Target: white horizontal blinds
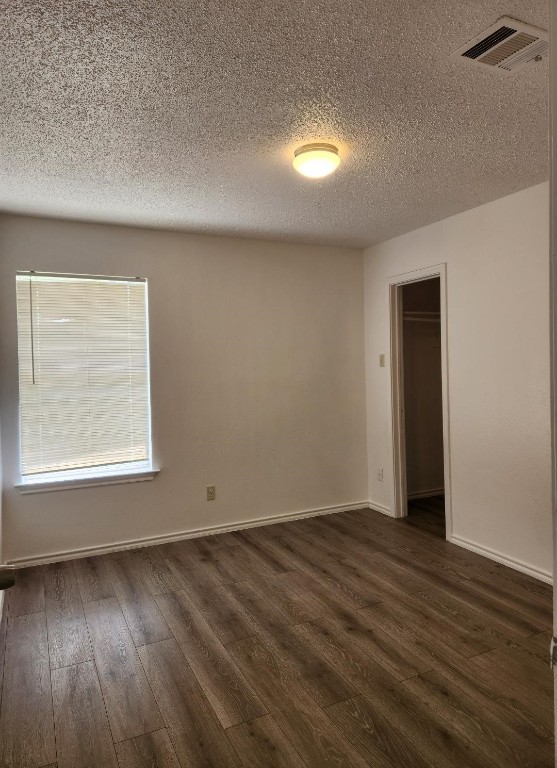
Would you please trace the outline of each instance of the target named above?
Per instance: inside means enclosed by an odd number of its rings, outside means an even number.
[[[150,433],[147,306],[146,281],[65,276],[43,276],[32,273],[17,275],[20,405],[21,470],[23,476],[125,464],[147,464],[150,460]]]

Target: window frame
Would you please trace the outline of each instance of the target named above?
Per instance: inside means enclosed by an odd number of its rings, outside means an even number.
[[[125,462],[116,465],[113,471],[108,464],[99,468],[99,472],[95,472],[96,467],[85,467],[76,469],[45,472],[34,475],[22,475],[21,418],[21,394],[19,378],[19,325],[17,329],[18,374],[18,481],[13,486],[23,494],[61,490],[153,480],[160,471],[153,463],[151,385],[150,313],[149,312],[149,287],[148,278],[38,271],[32,270],[16,270],[16,280],[21,277],[46,277],[84,280],[88,279],[115,282],[145,282],[145,325],[147,405],[148,409],[147,432],[148,460],[139,466],[124,470]]]

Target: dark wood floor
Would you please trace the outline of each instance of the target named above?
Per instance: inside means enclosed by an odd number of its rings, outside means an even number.
[[[427,768],[539,768],[553,766],[552,678],[547,662],[551,622],[550,587],[443,541],[426,506],[424,513],[399,522],[366,509],[19,571],[14,589],[9,591],[0,630],[3,675],[0,721],[0,765],[4,768],[156,768],[291,768]]]
[[[416,499],[408,501],[408,515],[403,521],[410,525],[414,525],[439,537],[444,539],[446,534],[445,511],[444,495],[440,495],[421,499]]]

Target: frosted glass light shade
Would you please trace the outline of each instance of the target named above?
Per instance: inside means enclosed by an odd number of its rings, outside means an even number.
[[[316,143],[303,146],[296,150],[293,165],[296,170],[301,174],[310,178],[321,178],[328,175],[337,169],[340,163],[340,159],[337,147],[331,144],[321,143]]]

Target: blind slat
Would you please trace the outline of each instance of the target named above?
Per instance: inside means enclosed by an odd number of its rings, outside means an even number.
[[[149,359],[147,317],[147,281],[69,276],[20,275],[16,277],[18,323],[21,471],[23,476],[132,463],[150,463]]]

